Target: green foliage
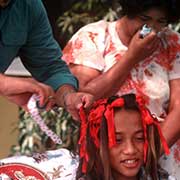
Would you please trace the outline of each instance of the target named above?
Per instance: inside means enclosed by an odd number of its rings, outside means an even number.
[[[58,18],[57,23],[60,33],[65,36],[65,41],[69,40],[72,35],[81,27],[87,24],[97,21],[101,19],[106,19],[104,20],[112,21],[116,19],[117,18],[117,14],[115,10],[117,10],[119,6],[118,5],[116,2],[116,1],[100,0],[89,0],[85,1],[80,1],[74,4],[68,11],[64,12],[64,14]],[[117,8],[112,8],[115,7]]]
[[[77,143],[79,126],[77,122],[73,121],[69,113],[66,112],[63,108],[59,108],[56,112],[52,110],[48,112],[44,111],[40,113],[42,118],[51,130],[61,137],[63,143],[62,145],[58,145],[54,144],[52,140],[44,133],[41,130],[34,120],[32,119],[28,113],[21,109],[19,110],[20,116],[19,115],[20,120],[18,126],[19,134],[18,141],[18,145],[12,147],[11,150],[12,154],[22,154],[31,155],[33,151],[34,152],[41,152],[47,150],[54,149],[62,147],[70,149],[75,149],[75,147]]]

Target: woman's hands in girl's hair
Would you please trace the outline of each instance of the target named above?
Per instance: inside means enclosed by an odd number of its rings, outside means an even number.
[[[82,105],[87,112],[91,107],[94,101],[94,96],[88,93],[80,92],[73,92],[75,93],[70,93],[66,96],[64,100],[65,102],[65,107],[67,111],[71,114],[74,120],[78,120],[80,119],[79,114],[79,110]]]
[[[30,78],[26,78],[12,77],[6,76],[1,74],[0,77],[0,82],[1,86],[0,95],[4,96],[12,102],[20,106],[26,110],[28,108],[26,108],[29,98],[33,95],[31,94],[35,94],[39,95],[40,99],[39,105],[42,106],[46,105],[46,110],[48,110],[55,104],[54,93],[53,89],[51,87],[39,82],[34,79]]]
[[[87,111],[88,111],[93,103],[94,99],[94,96],[88,93],[82,92],[76,92],[76,90],[70,85],[66,85],[68,84],[61,86],[56,92],[56,104],[65,108],[72,116],[74,120],[79,120],[79,110],[82,105]]]
[[[140,33],[140,29],[133,37],[130,42],[128,48],[127,52],[125,54],[126,58],[129,59],[135,64],[143,60],[149,56],[153,54],[154,51],[156,51],[160,43],[160,40],[155,31],[151,31],[148,35],[143,38],[140,38],[139,33]]]

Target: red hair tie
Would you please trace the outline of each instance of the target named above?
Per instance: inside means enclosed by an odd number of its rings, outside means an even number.
[[[85,112],[83,108],[83,106],[81,106],[79,113],[81,121],[81,127],[80,138],[78,143],[79,143],[81,147],[80,150],[80,157],[83,158],[82,171],[84,173],[86,172],[87,168],[87,163],[89,159],[88,156],[86,149],[86,142],[87,144],[86,138],[87,122]]]
[[[87,120],[86,115],[83,106],[80,109],[79,113],[81,121],[81,125],[80,138],[78,144],[80,144],[80,157],[83,159],[82,170],[83,173],[86,173],[87,169],[87,164],[89,159],[88,154],[86,149],[87,139],[87,129],[89,125],[90,127],[90,135],[93,140],[96,147],[99,147],[99,141],[98,134],[102,117],[105,109],[105,104],[107,103],[107,99],[101,99],[103,100],[96,101],[93,105],[91,112]]]
[[[139,106],[140,111],[141,113],[143,125],[145,141],[144,144],[144,162],[146,162],[148,146],[147,133],[147,126],[152,124],[156,125],[161,141],[162,144],[166,155],[169,155],[170,153],[170,151],[166,141],[162,133],[161,128],[158,122],[156,121],[157,119],[154,115],[152,116],[147,108],[144,106],[145,102],[141,97],[137,96],[136,95],[136,100]]]
[[[80,144],[80,157],[83,158],[82,168],[82,172],[85,173],[86,173],[87,169],[87,164],[89,160],[88,154],[86,149],[87,139],[87,130],[88,126],[90,127],[89,132],[90,130],[90,135],[94,142],[95,146],[99,148],[100,145],[98,136],[103,113],[107,120],[108,132],[109,148],[116,144],[115,134],[114,117],[114,107],[122,107],[124,104],[124,99],[120,98],[118,98],[110,104],[107,105],[107,99],[103,99],[96,102],[94,104],[89,114],[88,119],[86,119],[86,115],[84,111],[83,107],[81,107],[79,112],[81,121],[81,127],[80,138],[78,143]]]
[[[107,105],[106,110],[104,114],[106,118],[107,122],[108,130],[108,136],[109,148],[110,148],[116,144],[115,132],[114,117],[114,108],[117,107],[123,107],[124,105],[124,99],[120,98],[117,99],[110,104]]]

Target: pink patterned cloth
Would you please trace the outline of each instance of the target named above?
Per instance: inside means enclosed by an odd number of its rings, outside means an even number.
[[[169,81],[175,79],[180,79],[180,35],[167,28],[163,31],[166,37],[165,41],[162,37],[162,43],[157,50],[157,51],[143,61],[138,64],[132,69],[123,85],[119,88],[118,95],[121,95],[129,93],[135,93],[145,97],[147,100],[147,105],[151,112],[157,115],[161,121],[166,117],[167,113],[168,104],[170,93],[169,85]],[[100,21],[85,26],[78,31],[71,39],[66,46],[63,51],[63,58],[68,64],[72,63],[82,65],[99,70],[103,73],[113,66],[116,62],[121,60],[121,58],[127,49],[127,47],[123,45],[117,34],[115,26],[117,22],[112,22]],[[171,149],[171,155],[168,157],[162,157],[161,162],[163,166],[162,167],[168,170],[170,174],[175,175],[177,179],[180,179],[180,140]]]

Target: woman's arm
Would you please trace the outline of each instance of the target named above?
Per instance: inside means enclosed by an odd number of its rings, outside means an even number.
[[[155,33],[153,32],[146,37],[147,38],[141,39],[139,37],[139,32],[137,32],[135,36],[132,39],[129,45],[129,47],[127,51],[121,59],[117,61],[117,63],[112,66],[107,72],[103,73],[95,69],[91,68],[81,65],[77,65],[71,64],[70,67],[71,71],[78,79],[80,83],[80,91],[87,92],[88,92],[94,95],[96,100],[97,99],[113,95],[114,94],[119,90],[119,88],[125,80],[128,75],[130,71],[135,65],[137,63],[153,53],[157,48],[157,46],[159,42],[157,38]]]
[[[94,95],[96,100],[105,97],[110,96],[116,93],[119,89],[119,88],[126,78],[130,71],[133,67],[133,63],[130,62],[132,61],[127,60],[126,57],[122,57],[120,61],[119,61],[110,69],[107,72],[103,73],[95,69],[85,66],[81,65],[77,65],[71,64],[70,67],[71,72],[78,78],[79,82],[79,91],[86,92],[90,93]]]
[[[169,110],[168,115],[165,120],[162,124],[162,132],[163,132],[166,139],[170,147],[171,146],[180,138],[180,79],[175,79],[177,80],[171,80],[170,83],[170,99]]]

